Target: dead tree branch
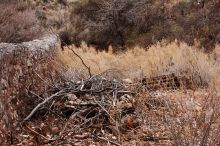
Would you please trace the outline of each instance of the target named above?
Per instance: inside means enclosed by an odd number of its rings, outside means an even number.
[[[58,92],[45,99],[45,100],[37,105],[31,112],[24,120],[25,121],[29,120],[34,114],[37,110],[45,104],[50,100],[54,98],[54,97],[61,96],[59,95],[63,94],[63,90],[62,90]]]

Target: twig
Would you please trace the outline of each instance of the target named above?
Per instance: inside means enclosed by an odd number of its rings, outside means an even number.
[[[76,106],[80,107],[85,106],[95,106],[93,107],[100,106],[98,104],[94,103],[82,103],[76,104],[78,103],[74,103],[70,105],[65,104],[65,107],[71,108],[75,109]]]
[[[67,44],[62,40],[59,35],[57,35],[58,39],[59,37],[60,39],[63,43],[65,43],[65,46],[75,54],[73,55],[76,55],[81,61],[83,65],[87,68],[90,78],[92,77],[91,71],[90,67],[87,66],[81,56],[77,54],[74,50],[69,47],[68,44]],[[48,29],[51,29],[49,30],[53,32],[52,33],[56,35],[56,34],[52,29],[51,27]],[[62,47],[62,46],[61,45],[61,47]]]
[[[10,145],[13,145],[14,141],[13,140],[13,133],[10,129]]]
[[[144,136],[142,139],[142,140],[147,141],[155,141],[155,142],[163,140],[173,140],[171,138],[163,137],[158,137],[148,136]]]
[[[117,146],[123,146],[120,144],[110,140],[103,137],[99,137],[99,136],[93,134],[92,137],[93,138],[94,138],[108,142]]]
[[[43,98],[39,96],[39,95],[34,92],[30,90],[27,91],[29,92],[40,99],[43,100]]]
[[[77,54],[74,50],[67,46],[67,48],[73,52],[73,54],[77,56],[81,61],[83,65],[87,68],[90,78],[92,77],[91,71],[90,67],[86,65],[86,64],[80,55]]]
[[[25,127],[27,127],[27,129],[36,134],[40,136],[50,142],[53,141],[57,140],[56,139],[52,139],[48,138],[41,134],[37,132],[31,128],[26,125]]]
[[[59,96],[59,94],[60,94],[64,91],[62,90],[58,92],[45,99],[45,100],[37,105],[31,112],[24,120],[25,121],[29,120],[38,109],[43,105],[53,98],[57,96]]]
[[[114,118],[112,118],[112,117],[108,111],[99,103],[94,99],[94,100],[99,107],[108,115],[111,119],[112,120],[115,122],[116,122]]]

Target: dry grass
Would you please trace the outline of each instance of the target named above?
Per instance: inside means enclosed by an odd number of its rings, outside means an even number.
[[[19,143],[25,145],[43,144],[47,143],[52,145],[69,144],[88,145],[92,144],[97,145],[107,145],[109,140],[113,141],[126,146],[137,145],[182,145],[186,146],[191,145],[216,145],[220,143],[219,139],[220,117],[219,108],[220,98],[218,82],[220,69],[218,65],[220,53],[220,48],[218,45],[212,53],[208,54],[204,53],[196,47],[190,47],[183,43],[178,44],[174,42],[169,44],[162,42],[152,46],[146,51],[142,48],[138,47],[119,54],[113,54],[112,51],[106,52],[97,52],[95,48],[89,47],[84,43],[78,48],[71,46],[67,47],[59,53],[58,60],[53,62],[53,67],[60,68],[67,80],[67,83],[60,82],[54,82],[54,88],[49,88],[41,98],[32,102],[37,105],[44,98],[46,99],[51,93],[64,88],[68,89],[66,93],[52,101],[52,100],[46,104],[50,105],[54,105],[53,111],[58,114],[53,114],[49,112],[42,116],[39,110],[34,117],[25,123],[28,129],[21,129],[13,131],[14,139],[14,143]],[[154,91],[148,90],[147,86],[138,80],[134,80],[132,84],[126,82],[120,79],[130,78],[132,80],[136,78],[140,79],[145,76],[151,77],[170,73],[181,74],[195,78],[199,77],[204,81],[209,82],[209,88],[204,89],[190,90],[185,89],[179,90],[160,90]],[[135,94],[124,93],[126,94],[116,96],[115,89],[110,91],[104,90],[94,95],[88,92],[76,94],[75,89],[79,89],[85,91],[91,87],[104,88],[104,85],[110,86],[101,80],[109,79],[111,83],[116,82],[125,87],[124,90]],[[78,53],[91,69],[92,73],[98,75],[93,77],[93,81],[89,82],[86,68],[82,65],[81,60],[72,53],[71,49]],[[64,115],[70,110],[74,116],[78,112],[85,112],[82,116],[72,118],[72,116]],[[108,140],[105,141],[91,137],[92,132]],[[97,107],[93,105],[88,107],[83,105],[94,102],[93,101],[101,104]],[[108,71],[105,75],[99,73],[110,69],[114,71]],[[107,73],[114,78],[119,78],[119,80],[108,78]],[[63,108],[68,105],[75,108],[68,109]],[[77,87],[78,83],[85,84],[80,88]],[[47,141],[51,137],[56,139],[53,141]],[[73,82],[80,79],[86,79],[77,82]],[[92,122],[87,123],[82,122],[83,120]],[[68,78],[74,81],[69,83]],[[35,95],[29,97],[34,99]],[[61,60],[61,64],[57,63]],[[51,70],[48,70],[49,75]],[[86,83],[88,81],[88,88]]]
[[[220,72],[220,45],[216,46],[214,51],[208,54],[204,52],[198,47],[176,42],[168,43],[162,41],[152,46],[147,49],[139,47],[133,48],[128,48],[126,52],[114,54],[111,47],[108,52],[97,52],[97,48],[89,47],[84,43],[78,48],[74,46],[65,47],[64,51],[60,51],[58,61],[53,61],[37,59],[33,66],[27,68],[27,58],[13,56],[2,61],[2,70],[6,70],[9,76],[2,72],[7,77],[11,80],[20,83],[15,87],[11,87],[10,92],[6,94],[1,94],[2,103],[9,103],[14,101],[10,99],[18,100],[16,105],[12,106],[8,106],[0,105],[0,109],[4,112],[0,115],[5,123],[9,123],[8,129],[0,123],[0,138],[0,143],[19,145],[63,145],[66,143],[70,145],[77,145],[76,140],[79,145],[110,145],[108,141],[101,142],[93,137],[79,137],[82,136],[96,133],[101,136],[126,146],[133,145],[205,145],[219,145],[220,131],[220,96],[219,92]],[[77,81],[80,79],[88,79],[87,69],[82,64],[80,59],[72,53],[71,49],[81,56],[84,61],[91,69],[92,74],[97,75],[101,80],[109,76],[120,80],[109,79],[110,82],[116,82],[124,85],[128,91],[135,94],[117,95],[117,90],[112,89],[113,94],[107,93],[98,93],[94,95],[88,92],[84,94],[77,94],[72,91],[63,96],[61,101],[58,97],[49,103],[51,111],[44,115],[38,112],[35,117],[20,127],[15,128],[16,122],[11,123],[21,116],[21,112],[12,113],[15,108],[27,112],[43,100],[48,98],[53,89],[62,89],[66,85],[82,83],[80,90],[88,88],[85,84],[86,80],[81,80],[81,82],[69,82],[69,80]],[[170,91],[165,90],[149,91],[146,86],[140,80],[144,77],[153,77],[172,73],[179,75],[183,75],[208,84],[209,88],[204,89],[190,90],[185,89]],[[85,113],[84,117],[80,115],[79,119],[65,116],[65,107],[67,102],[72,107],[77,106],[77,110],[86,108],[85,103],[92,101],[97,102],[100,98],[100,105],[93,107],[95,112],[87,109],[89,113]],[[24,70],[28,75],[23,78],[19,77],[16,81],[10,66],[12,61],[4,62],[10,59],[17,59],[16,64],[25,65]],[[61,20],[61,14],[59,18],[54,15],[48,20],[59,28],[65,21]],[[56,68],[60,68],[62,73],[67,78],[67,83],[54,77],[56,73]],[[34,15],[32,11],[29,15],[21,13],[18,15],[22,22],[26,20],[24,16]],[[81,123],[87,118],[91,119],[91,127]],[[53,83],[54,88],[49,87],[44,81],[49,81]],[[102,85],[103,81],[99,83],[96,79],[93,84]],[[7,111],[13,114],[9,114],[9,119],[4,116]],[[99,74],[106,70],[110,70],[104,75]],[[122,79],[127,79],[132,80],[132,84]],[[54,137],[55,141],[47,140]],[[73,114],[78,112],[73,108]],[[15,31],[10,29],[6,33]],[[39,71],[36,69],[43,69],[42,73]],[[25,129],[26,125],[32,128]],[[35,91],[29,93],[25,90]],[[20,103],[20,98],[25,101]],[[12,18],[17,21],[18,17]],[[41,90],[46,93],[40,94]],[[81,129],[77,127],[86,126]],[[19,85],[19,91],[16,90]],[[19,97],[15,96],[19,93]]]
[[[219,84],[219,80],[218,73],[220,72],[219,61],[219,54],[220,47],[216,45],[216,48],[213,53],[209,54],[204,53],[200,50],[195,47],[188,46],[184,43],[178,44],[174,42],[169,44],[163,42],[150,47],[149,50],[146,51],[142,48],[137,47],[133,49],[130,49],[124,53],[118,54],[113,54],[112,51],[106,52],[97,52],[95,48],[89,47],[84,43],[82,43],[81,47],[77,48],[73,46],[70,46],[60,53],[60,58],[64,65],[68,68],[66,73],[70,78],[76,75],[76,73],[81,75],[86,73],[86,69],[82,65],[80,60],[69,51],[69,49],[74,49],[83,59],[86,63],[90,67],[93,74],[97,74],[109,69],[118,69],[117,74],[124,78],[142,78],[143,76],[152,77],[160,75],[174,73],[178,75],[184,75],[191,76],[195,78],[201,78],[204,82],[208,82],[210,86],[214,87]]]
[[[155,93],[149,94],[141,94],[137,99],[137,107],[136,112],[143,123],[137,131],[133,130],[128,134],[133,136],[136,131],[138,136],[143,135],[149,135],[160,138],[165,137],[173,140],[155,140],[154,143],[150,143],[153,145],[161,144],[172,145],[185,145],[183,146],[192,145],[190,146],[199,145],[214,145],[219,144],[219,105],[219,95],[214,92],[205,90],[200,90],[196,91],[189,91],[161,92],[159,91]],[[125,135],[126,138],[128,135]]]

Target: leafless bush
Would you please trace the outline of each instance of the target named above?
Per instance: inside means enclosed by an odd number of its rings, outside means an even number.
[[[125,42],[124,37],[125,39],[126,30],[128,29],[127,25],[130,25],[127,19],[125,14],[130,8],[131,2],[124,0],[117,1],[113,0],[107,1],[103,0],[99,1],[95,0],[91,0],[84,6],[82,6],[74,10],[71,17],[72,24],[77,24],[75,25],[77,32],[75,32],[76,37],[80,40],[84,40],[85,38],[85,41],[91,44],[97,45],[100,47],[106,48],[109,44],[123,46]],[[76,22],[74,18],[78,15],[80,17]]]
[[[123,0],[116,1],[114,0],[103,0],[99,1],[95,0],[90,0],[74,8],[70,17],[71,25],[70,33],[69,37],[72,42],[79,45],[81,41],[85,41],[89,44],[95,45],[100,48],[107,48],[110,44],[119,48],[118,46],[133,45],[137,45],[148,46],[164,39],[171,40],[177,39],[193,46],[195,39],[199,41],[202,47],[208,50],[214,47],[216,43],[219,43],[218,37],[219,28],[218,23],[218,12],[219,2],[211,1],[204,1],[202,5],[198,4],[195,0],[186,2],[184,1],[179,1],[172,5],[172,1],[136,0],[129,1]]]
[[[160,5],[153,6],[153,1],[141,0],[136,0],[130,1],[122,0],[118,1],[112,0],[108,1],[104,0],[100,1],[94,0],[90,0],[87,4],[75,9],[74,10],[71,17],[72,23],[77,28],[74,30],[77,30],[74,35],[79,39],[74,41],[83,40],[90,44],[94,44],[102,48],[107,48],[110,44],[114,46],[121,46],[123,47],[131,35],[148,32],[151,28],[152,24],[156,25],[156,21],[160,22],[163,18],[159,16],[163,13],[161,13],[161,9],[159,9]],[[77,16],[79,16],[78,19],[73,19]]]
[[[218,0],[216,1],[203,1],[203,5],[195,4],[195,2],[194,1],[188,2],[182,2],[174,6],[171,11],[171,14],[174,19],[175,23],[175,31],[174,29],[170,30],[173,32],[174,37],[182,41],[184,41],[191,45],[195,44],[194,43],[194,39],[196,39],[200,42],[200,46],[205,48],[206,51],[212,50],[215,46],[216,43],[219,43],[219,40],[217,36],[219,35],[220,27],[218,24],[219,18],[219,9],[220,3]]]
[[[42,29],[38,23],[36,18],[35,15],[35,11],[29,8],[23,3],[19,1],[15,1],[11,0],[12,1],[4,1],[0,3],[0,42],[14,42],[14,43],[18,42],[29,41],[33,39],[35,39],[42,35]]]
[[[72,36],[74,36],[73,43],[79,43],[83,40],[89,44],[93,44],[99,47],[103,48],[107,48],[110,44],[113,46],[123,46],[127,44],[131,41],[135,41],[139,35],[144,35],[146,41],[144,42],[145,46],[152,44],[161,39],[168,34],[169,30],[169,25],[166,19],[165,6],[164,7],[165,2],[161,2],[157,3],[152,0],[134,0],[130,1],[122,0],[118,1],[112,0],[109,1],[105,0],[100,1],[94,0],[89,0],[88,3],[78,7],[73,10],[71,18],[72,24],[75,27],[75,31]],[[141,42],[139,41],[134,44],[138,44]]]

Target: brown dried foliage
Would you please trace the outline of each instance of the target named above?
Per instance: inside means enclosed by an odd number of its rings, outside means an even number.
[[[212,0],[208,1],[204,0],[200,3],[195,0],[174,2],[169,0],[165,1],[151,0],[135,0],[131,1],[121,0],[117,1],[111,0],[104,0],[100,1],[94,0],[90,0],[85,4],[84,2],[81,6],[74,8],[70,18],[71,26],[69,37],[72,42],[79,45],[82,41],[86,41],[88,44],[95,45],[100,48],[108,48],[108,44],[114,46],[119,49],[125,45],[136,45],[149,46],[163,39],[172,40],[177,39],[185,42],[190,45],[194,44],[195,39],[200,42],[202,48],[204,48],[208,51],[214,48],[215,44],[219,43],[219,33],[220,29],[219,20],[219,8],[220,4],[219,0]]]
[[[15,130],[24,116],[33,108],[41,95],[45,93],[49,86],[55,81],[56,71],[56,62],[54,61],[55,53],[53,52],[47,53],[49,52],[43,52],[43,49],[35,52],[29,48],[23,48],[20,43],[20,49],[18,44],[17,46],[19,49],[16,49],[11,52],[7,50],[1,49],[0,67],[0,112],[1,110],[0,116],[1,120],[0,121],[0,143],[5,145],[6,144],[13,144],[12,137]],[[10,52],[8,53],[1,52],[1,51]],[[34,96],[36,94],[40,96]]]
[[[179,48],[176,52],[172,49],[177,49],[177,45],[172,44],[167,46],[158,46],[158,53],[154,47],[148,51],[140,50],[139,57],[136,53],[136,59],[141,59],[141,53],[146,64],[153,61],[153,66],[147,66],[146,70],[154,70],[152,74],[148,78],[141,76],[137,79],[124,80],[124,75],[120,73],[122,69],[112,69],[102,72],[98,72],[90,78],[86,78],[89,76],[85,70],[81,73],[79,70],[84,68],[79,60],[80,67],[68,65],[67,70],[63,70],[64,81],[58,83],[54,83],[53,86],[48,87],[44,94],[29,94],[29,99],[33,99],[33,105],[27,105],[25,109],[32,108],[34,112],[30,115],[30,110],[26,113],[27,119],[18,129],[13,131],[13,140],[14,144],[21,143],[24,145],[33,144],[48,144],[59,145],[63,144],[70,145],[85,145],[94,144],[105,145],[109,143],[116,145],[130,145],[134,144],[145,145],[215,145],[219,144],[219,97],[218,84],[215,84],[216,88],[213,88],[212,80],[220,81],[218,76],[212,76],[214,68],[219,73],[218,67],[213,65],[212,58],[206,54],[192,48],[186,45],[180,45],[183,49]],[[82,50],[76,50],[77,53],[83,52],[84,56],[81,54],[85,62],[88,63],[87,56],[99,58],[103,64],[104,59],[100,57],[101,55],[109,61],[113,58],[120,57],[127,65],[122,68],[129,68],[130,63],[126,60],[131,60],[134,56],[134,52],[127,52],[124,57],[118,56],[111,53],[103,52],[99,54],[94,50],[82,48]],[[177,69],[173,74],[158,76],[157,75],[167,73],[166,70],[155,70],[153,68],[162,68],[170,53],[174,64],[169,67],[178,67],[182,70],[187,69],[186,63],[180,64],[189,59],[189,63],[192,64],[192,72],[183,72],[180,76]],[[189,75],[197,70],[198,76],[205,82],[209,85],[199,84],[192,78],[196,76]],[[71,67],[79,71],[79,72],[64,73]],[[78,56],[71,61],[77,62]],[[186,56],[179,58],[179,53]],[[146,56],[155,58],[147,60]],[[158,61],[155,57],[157,53]],[[204,61],[208,63],[205,66]],[[168,65],[163,67],[167,69]],[[172,56],[173,52],[176,55]],[[211,75],[208,78],[207,74]]]
[[[1,1],[0,6],[0,42],[13,43],[28,41],[35,39],[41,36],[43,33],[42,29],[38,23],[38,21],[35,15],[35,11],[31,9],[22,1],[19,1],[11,0],[9,1]]]

